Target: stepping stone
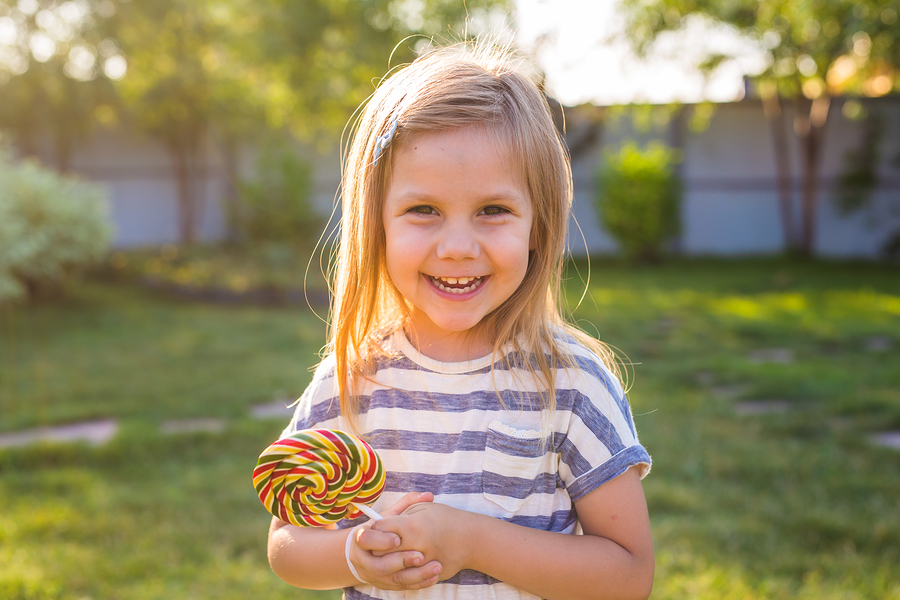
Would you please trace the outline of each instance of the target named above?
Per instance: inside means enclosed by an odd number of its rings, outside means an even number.
[[[111,440],[116,434],[118,430],[118,423],[113,420],[99,420],[52,427],[44,427],[16,432],[0,434],[0,447],[20,447],[42,442],[86,442],[93,446],[99,446]]]
[[[250,410],[251,417],[260,420],[272,419],[287,420],[293,416],[295,409],[293,406],[289,406],[294,401],[286,400],[277,400],[270,403],[254,405]]]
[[[679,325],[679,320],[672,318],[662,318],[653,322],[653,326],[658,332],[666,334],[670,333],[673,330]]]
[[[705,387],[711,386],[715,380],[715,374],[711,371],[700,371],[695,374],[695,379],[698,385]]]
[[[168,435],[201,432],[205,432],[218,433],[224,431],[227,422],[223,419],[213,418],[199,418],[197,419],[173,420],[163,422],[160,427],[161,433]]]
[[[789,402],[781,400],[755,400],[751,401],[746,401],[735,403],[735,410],[738,415],[745,416],[772,414],[783,414],[789,411],[791,407]]]
[[[872,336],[865,339],[865,350],[871,353],[882,353],[890,351],[892,347],[892,340],[886,336]]]
[[[871,435],[869,438],[872,443],[879,446],[893,449],[900,450],[900,431],[893,431],[891,432],[887,432]]]
[[[750,362],[758,364],[767,363],[788,364],[793,363],[795,359],[793,350],[788,348],[774,348],[770,349],[763,349],[752,351],[748,358]]]
[[[737,383],[735,384],[728,384],[715,386],[710,389],[712,396],[718,399],[729,400],[737,398],[745,394],[750,386],[742,383]]]

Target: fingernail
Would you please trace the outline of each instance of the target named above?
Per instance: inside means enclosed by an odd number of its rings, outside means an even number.
[[[413,559],[414,565],[415,566],[421,566],[422,564],[422,560],[420,557],[416,557]]]
[[[401,541],[399,537],[395,536],[394,537],[393,542],[393,546],[396,547],[400,545]]]

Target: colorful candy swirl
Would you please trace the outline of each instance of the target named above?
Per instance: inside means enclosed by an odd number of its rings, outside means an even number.
[[[372,448],[363,440],[341,431],[322,429],[308,429],[299,431],[272,444],[261,454],[253,474],[253,483],[261,501],[270,513],[282,520],[300,526],[322,526],[337,522],[343,518],[357,518],[363,513],[351,503],[368,504],[374,503],[383,491],[385,475],[381,460]]]

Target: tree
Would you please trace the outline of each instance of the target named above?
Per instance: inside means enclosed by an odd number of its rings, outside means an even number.
[[[268,99],[270,111],[277,95],[270,92],[279,85],[279,78],[265,78],[265,65],[260,65],[246,40],[257,32],[253,14],[241,18],[234,12],[241,9],[238,2],[222,3],[200,0],[156,0],[125,3],[110,24],[111,32],[121,44],[128,61],[128,72],[116,86],[130,116],[140,127],[161,141],[169,153],[177,186],[180,242],[192,244],[200,218],[200,186],[205,182],[207,150],[204,146],[213,130],[219,133],[229,149],[235,145],[234,138],[263,121],[262,106]]]
[[[408,34],[436,34],[445,25],[457,27],[466,19],[465,4],[446,0],[430,0],[416,3],[385,0],[356,0],[347,3],[330,0],[144,0],[123,4],[112,23],[129,63],[128,74],[117,84],[122,98],[139,125],[165,143],[172,160],[178,186],[181,242],[192,243],[198,219],[197,193],[207,150],[205,146],[211,138],[222,151],[232,188],[237,188],[236,155],[238,145],[262,131],[285,129],[305,141],[318,141],[324,136],[334,139],[355,108],[373,91],[373,82],[385,72],[391,52]],[[469,10],[486,10],[495,5],[505,6],[504,0],[476,0],[468,2]],[[412,46],[400,46],[397,58],[405,60],[413,56]]]
[[[12,133],[20,150],[26,155],[38,156],[41,137],[49,136],[53,144],[56,166],[62,172],[68,171],[73,143],[87,134],[96,122],[97,111],[109,115],[116,98],[110,81],[120,75],[121,54],[114,40],[105,38],[100,26],[116,7],[110,2],[100,3],[23,0],[15,3],[0,0],[0,127]]]
[[[897,89],[900,72],[900,51],[894,41],[900,34],[896,4],[888,0],[623,0],[628,19],[627,30],[639,51],[644,52],[665,32],[679,32],[696,19],[729,26],[741,35],[757,41],[766,54],[766,66],[760,73],[749,74],[756,81],[773,134],[785,244],[788,249],[807,256],[813,253],[818,192],[817,177],[826,126],[833,96],[841,94],[885,95]],[[799,231],[793,224],[793,195],[783,109],[784,101],[794,104],[794,130],[801,143],[801,194]],[[711,51],[704,63],[711,71],[732,56]]]

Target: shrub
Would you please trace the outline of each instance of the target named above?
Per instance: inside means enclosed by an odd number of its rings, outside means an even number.
[[[680,233],[680,213],[681,189],[674,167],[677,161],[676,152],[659,143],[652,143],[643,149],[632,143],[627,143],[615,152],[607,153],[605,164],[598,172],[596,202],[602,225],[618,242],[623,252],[629,257],[644,260],[658,259],[662,254],[668,241]]]
[[[241,182],[239,191],[242,214],[236,216],[236,225],[243,238],[253,242],[308,242],[311,236],[317,236],[321,227],[321,218],[311,204],[312,178],[310,167],[286,144],[275,143],[266,145],[258,157],[256,179]]]
[[[9,152],[0,147],[0,303],[58,294],[84,268],[99,260],[106,254],[111,236],[111,228],[106,218],[108,206],[105,193],[100,186],[57,174],[29,160],[14,163]]]

